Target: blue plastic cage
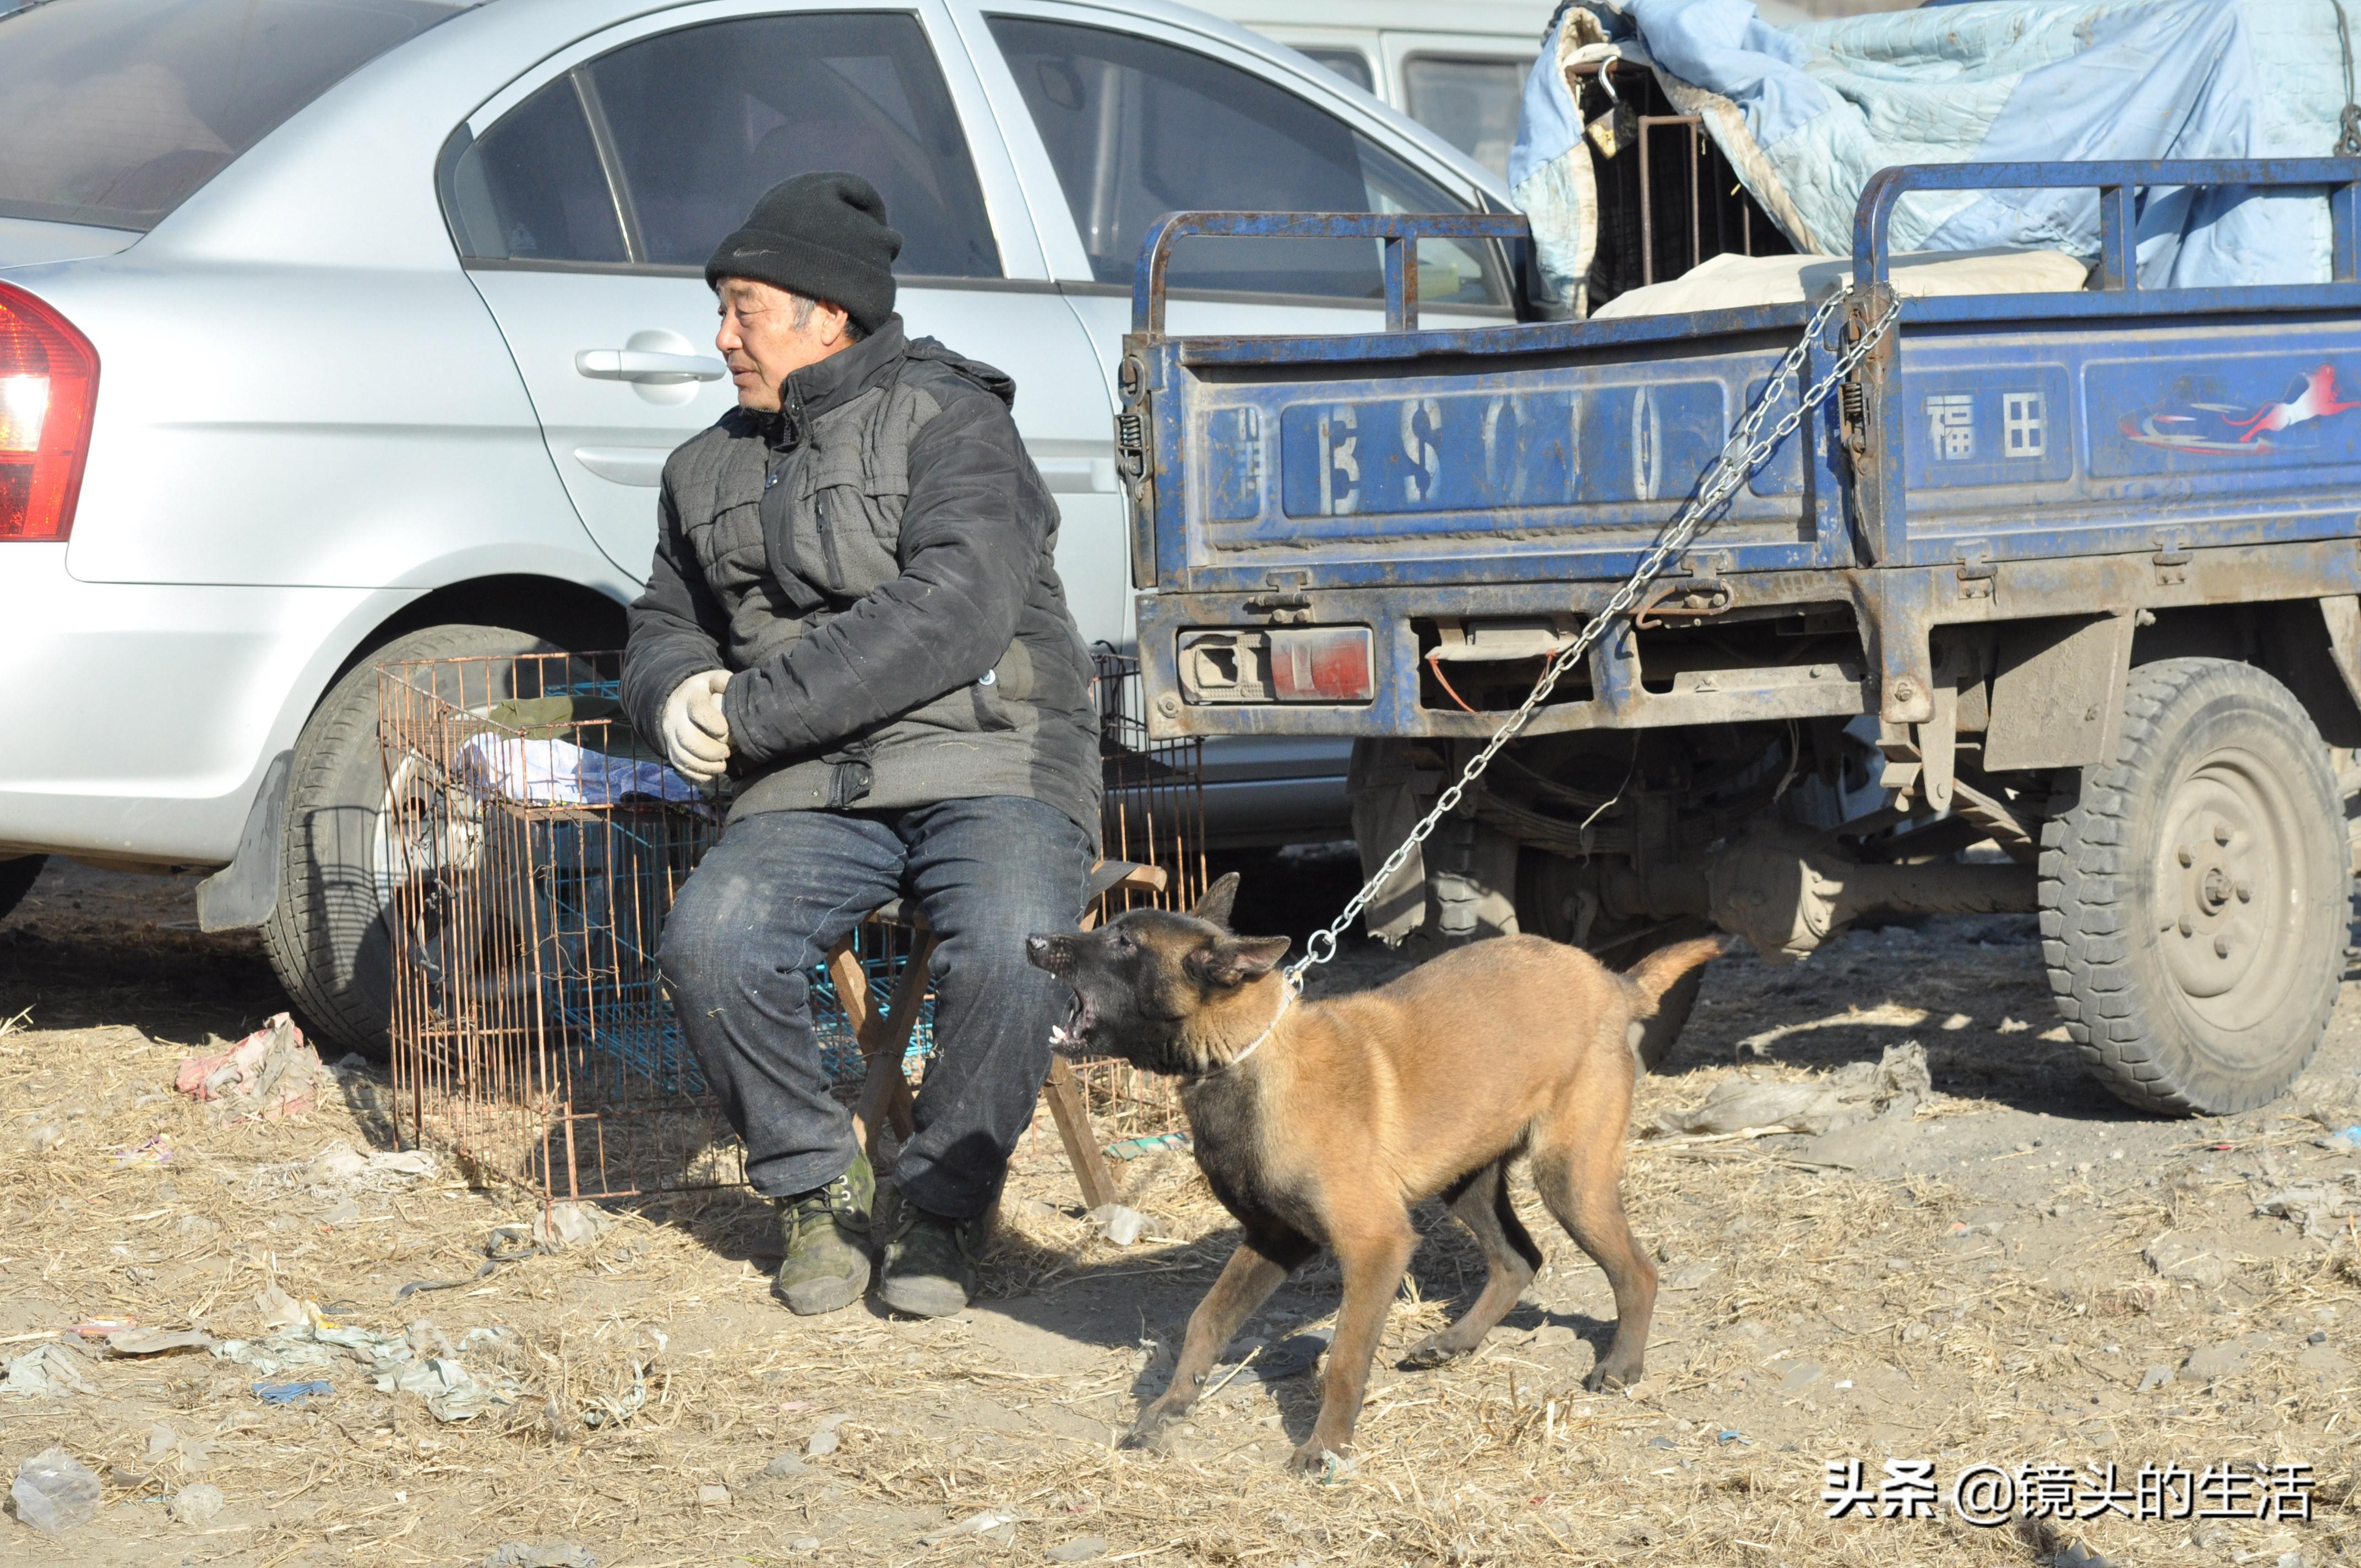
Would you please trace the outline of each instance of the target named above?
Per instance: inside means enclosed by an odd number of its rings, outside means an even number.
[[[702,1069],[683,1038],[658,976],[655,956],[670,892],[689,868],[676,863],[678,837],[653,817],[675,807],[623,806],[574,817],[520,813],[517,825],[527,839],[520,848],[534,881],[538,986],[547,1026],[589,1059],[584,1065],[634,1076],[641,1089],[665,1095],[702,1095],[708,1090]],[[832,979],[823,965],[808,971],[814,1022],[830,1077],[856,1082],[866,1068]],[[863,929],[855,946],[881,1007],[893,992],[898,955],[887,949],[886,933]],[[913,1069],[933,1050],[932,997],[924,1000],[905,1060]]]

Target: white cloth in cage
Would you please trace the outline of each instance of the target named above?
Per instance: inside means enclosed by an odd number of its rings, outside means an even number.
[[[497,797],[522,805],[607,806],[632,798],[693,803],[706,799],[705,793],[670,767],[657,762],[620,757],[588,750],[562,740],[487,733],[469,738],[460,748],[461,777]]]

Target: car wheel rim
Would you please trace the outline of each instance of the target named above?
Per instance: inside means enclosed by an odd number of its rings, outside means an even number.
[[[380,907],[390,907],[399,891],[419,882],[433,883],[445,874],[472,869],[479,855],[483,836],[480,812],[467,793],[451,791],[423,757],[404,756],[390,774],[386,792],[378,807],[373,831],[370,871]]]
[[[2214,1031],[2246,1031],[2266,1021],[2286,1003],[2303,959],[2308,889],[2303,873],[2302,828],[2293,801],[2261,761],[2239,751],[2208,754],[2180,781],[2169,797],[2154,861],[2157,941],[2183,1008]]]

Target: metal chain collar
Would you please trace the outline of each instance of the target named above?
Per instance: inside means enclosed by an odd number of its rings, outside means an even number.
[[[1809,389],[1766,437],[1757,433],[1820,335],[1850,296],[1848,287],[1816,309],[1800,340],[1785,354],[1760,400],[1732,432],[1696,494],[1642,560],[1630,578],[1549,664],[1530,694],[1330,925],[1310,937],[1302,956],[1284,972],[1288,984],[1300,992],[1306,970],[1334,959],[1341,937],[1444,818],[1456,809],[1468,789],[1546,702],[1557,684],[1612,622],[1625,615],[1708,517],[1835,390],[1887,333],[1899,316],[1902,302],[1898,295],[1883,317],[1840,354],[1826,376]]]

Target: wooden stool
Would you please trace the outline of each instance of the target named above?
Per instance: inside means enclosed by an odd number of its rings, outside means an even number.
[[[902,1066],[928,985],[929,961],[937,942],[924,914],[913,902],[896,899],[871,913],[863,924],[903,927],[911,933],[910,949],[896,978],[888,1009],[882,1014],[850,933],[830,951],[826,964],[866,1066],[853,1114],[857,1138],[874,1168],[880,1167],[879,1134],[887,1123],[905,1143],[913,1134],[913,1096]],[[1091,1127],[1081,1081],[1065,1058],[1053,1056],[1044,1089],[1070,1163],[1090,1210],[1116,1201],[1114,1179]],[[1161,891],[1168,883],[1163,869],[1125,861],[1102,861],[1092,872],[1081,928],[1088,931],[1097,923],[1097,903],[1108,893],[1123,890]]]

